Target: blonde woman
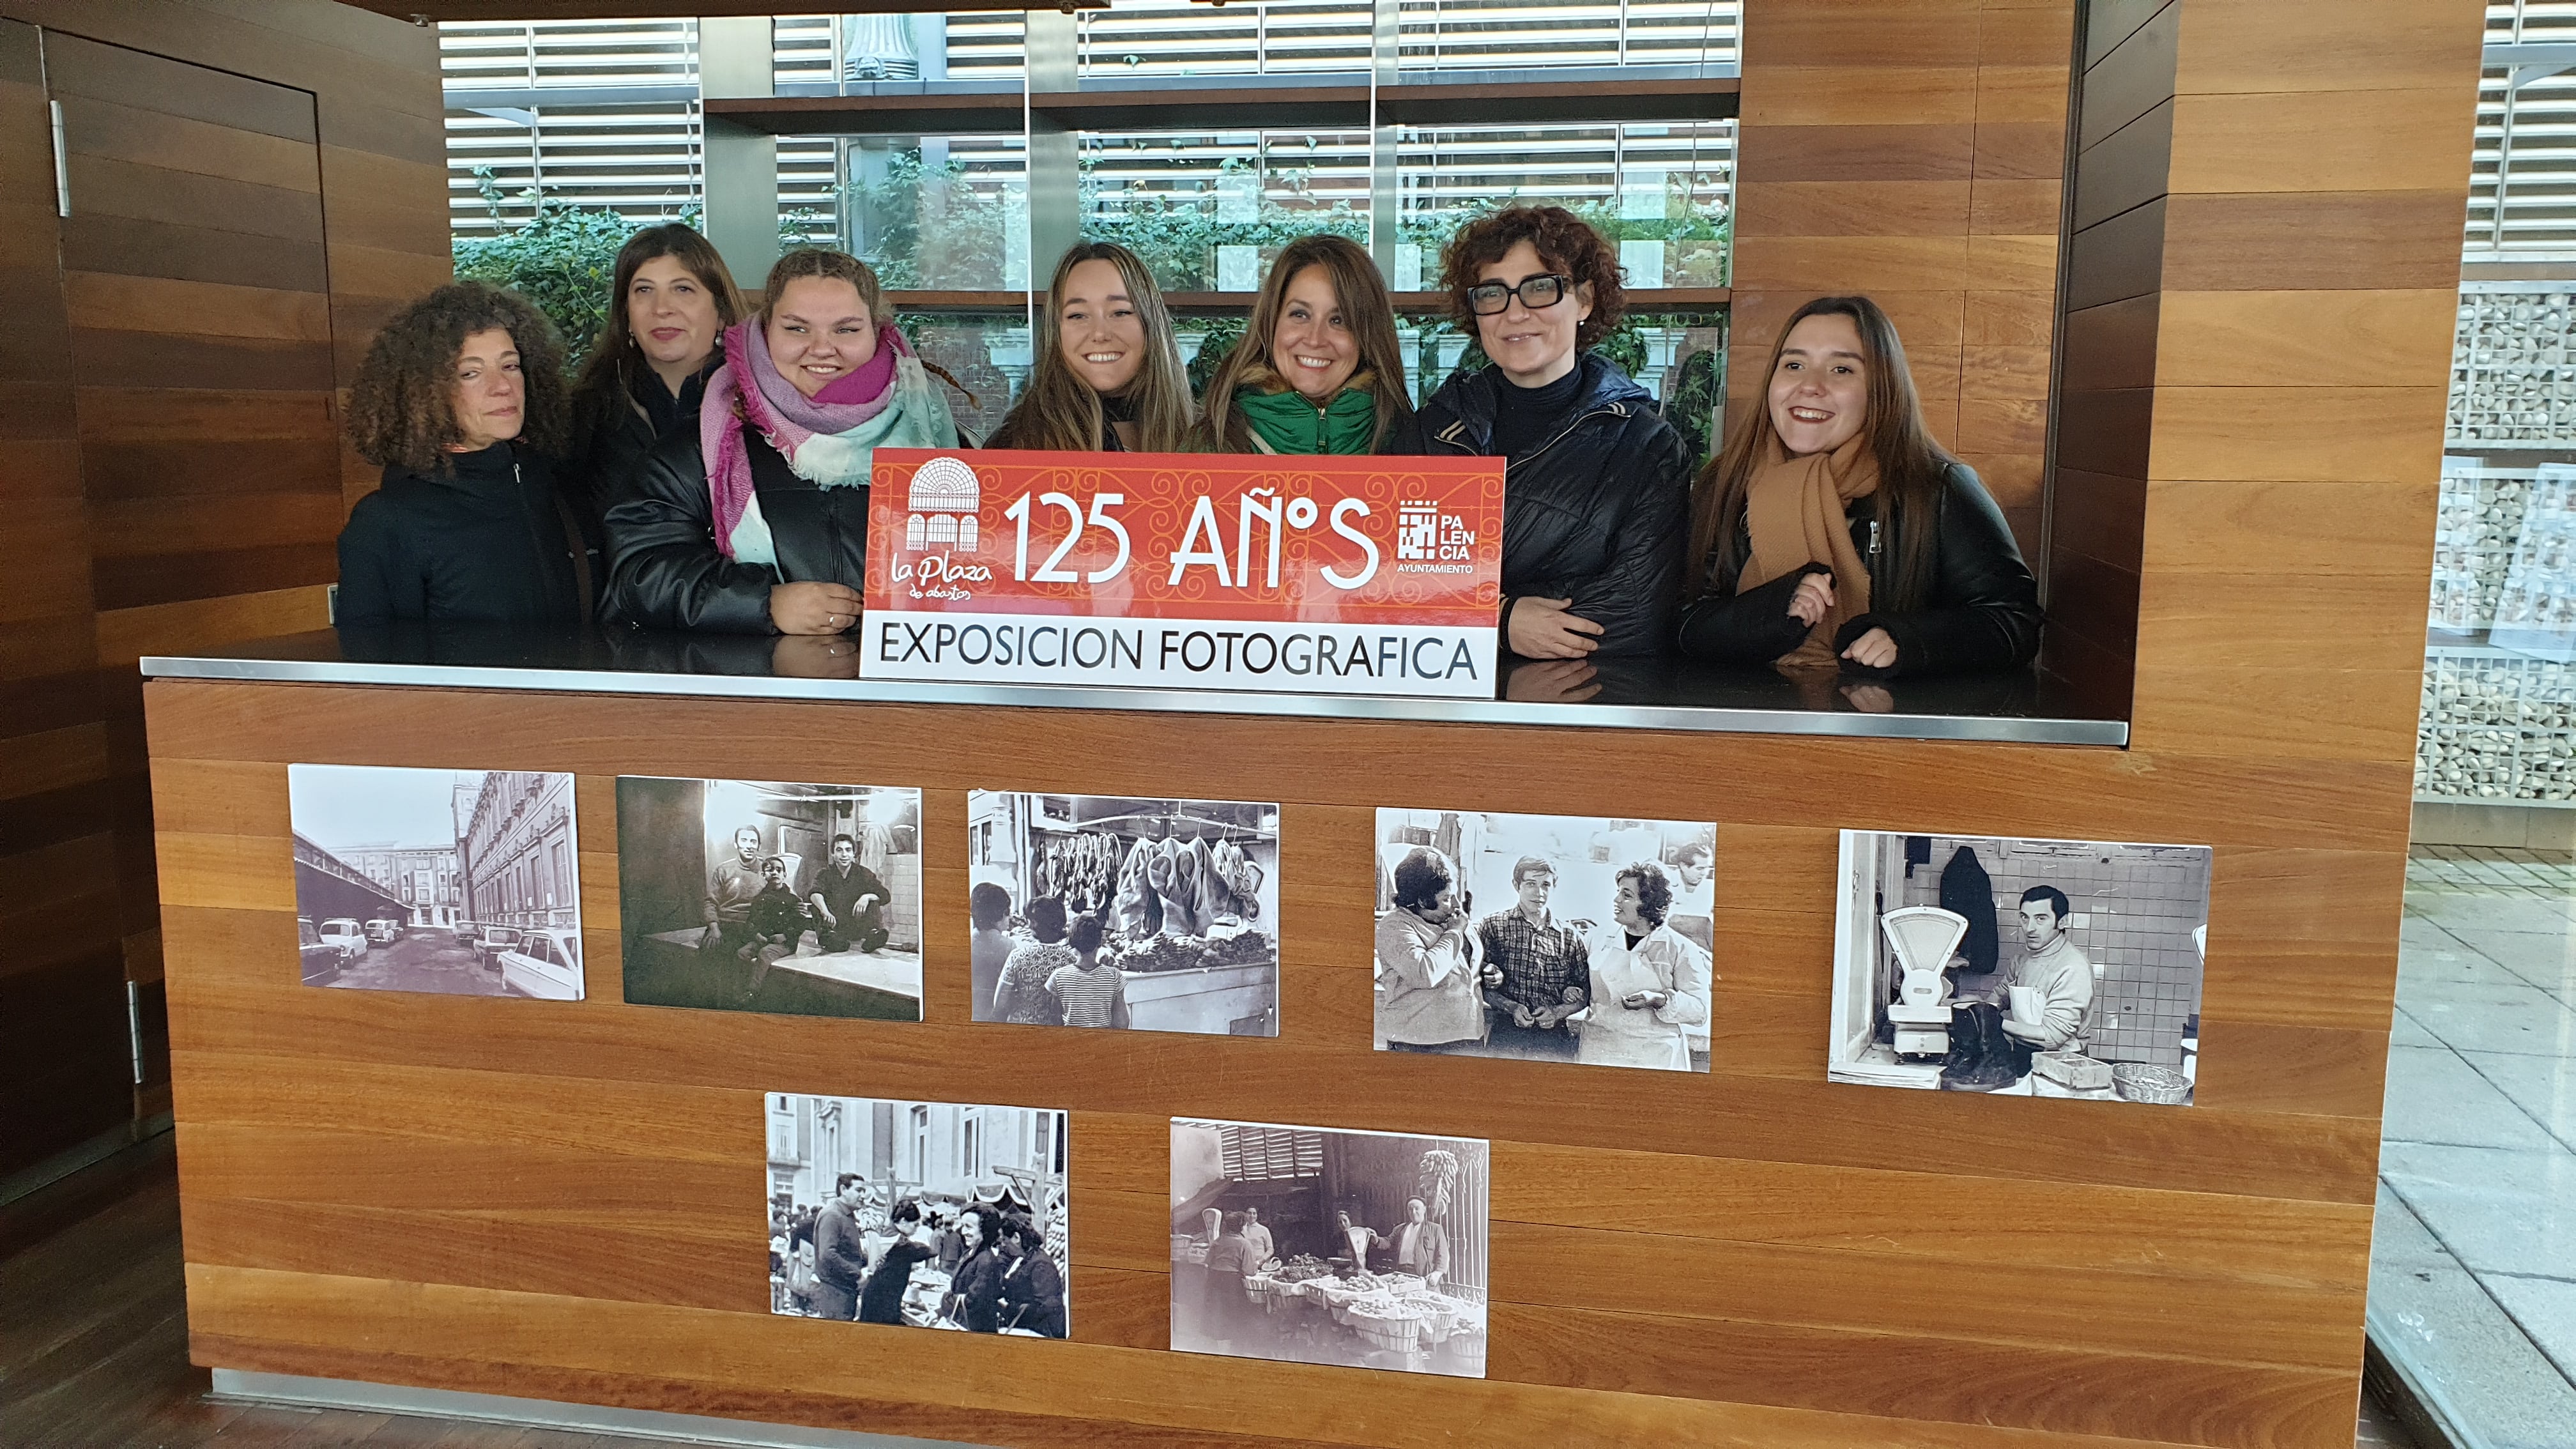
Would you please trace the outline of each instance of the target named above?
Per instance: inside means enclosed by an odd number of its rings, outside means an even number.
[[[1201,420],[1190,436],[1195,450],[1239,453],[1356,455],[1377,452],[1393,428],[1412,419],[1391,299],[1372,259],[1360,245],[1338,235],[1316,234],[1291,243],[1277,259],[1258,297],[1245,335],[1210,377]]]
[[[1114,243],[1088,242],[1068,249],[1056,268],[1040,318],[1033,371],[1026,389],[985,445],[992,448],[1067,451],[1180,451],[1191,422],[1190,398],[1169,314],[1151,275],[1133,253]]]

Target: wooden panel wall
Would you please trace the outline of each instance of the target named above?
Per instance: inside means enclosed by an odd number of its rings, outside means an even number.
[[[1866,292],[1887,308],[1900,329],[1933,434],[1977,469],[2006,511],[2027,554],[2037,560],[2073,14],[2068,0],[1746,0],[1742,25],[1743,82],[1737,165],[1729,417],[1760,405],[1768,357],[1787,315],[1818,294]]]
[[[2180,0],[2083,0],[2081,22],[2083,50],[2077,87],[2061,320],[2063,341],[2050,484],[2053,527],[2047,552],[2051,615],[2043,667],[2090,685],[2098,706],[2125,715],[2132,681],[2153,408],[2164,230],[2168,210],[2181,19]]]
[[[0,1116],[58,1145],[168,1105],[157,1051],[142,1092],[130,1091],[125,982],[153,1015],[163,976],[137,657],[319,626],[345,508],[375,477],[339,446],[337,397],[383,315],[449,275],[442,124],[434,32],[320,0],[0,0],[11,26],[2,260],[13,286],[0,495],[14,502],[0,612],[10,704],[0,725],[14,739],[0,792],[11,859],[26,859],[0,909],[0,929],[32,909],[83,929],[5,930],[0,976],[31,990],[35,967],[56,973],[53,1014],[0,1009],[1,1018],[52,1043],[34,1058],[81,1082],[80,1105],[0,1087]],[[62,103],[71,215],[57,222],[46,99]],[[0,1144],[0,1172],[24,1164],[28,1153]]]
[[[9,517],[0,531],[0,943],[0,1107],[0,1177],[120,1126],[132,1112],[127,1061],[113,777],[108,725],[95,666],[88,523],[83,503],[67,322],[57,278],[56,182],[38,33],[30,26],[0,20],[0,287],[11,302],[0,332],[0,504]]]

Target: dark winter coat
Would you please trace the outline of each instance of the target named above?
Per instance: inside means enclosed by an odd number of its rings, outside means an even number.
[[[601,544],[589,515],[559,505],[555,471],[544,458],[505,441],[478,452],[452,455],[453,474],[444,477],[388,466],[378,490],[358,501],[338,539],[340,585],[334,622],[356,626],[406,621],[524,625],[580,625],[602,579]],[[594,595],[583,597],[585,570]]]
[[[574,440],[562,471],[567,495],[583,503],[595,515],[624,493],[627,480],[658,445],[677,433],[696,431],[705,380],[724,360],[719,349],[674,398],[649,368],[633,367],[633,379],[621,384],[613,373],[604,385],[574,399]],[[659,407],[647,407],[646,388]]]
[[[608,618],[643,628],[775,633],[769,614],[769,590],[784,582],[833,582],[861,591],[865,580],[869,491],[865,485],[824,489],[792,472],[786,459],[752,428],[742,434],[760,507],[774,541],[778,568],[728,559],[716,548],[712,502],[697,430],[689,427],[662,441],[634,470],[605,513],[609,559]]]
[[[1602,656],[1649,654],[1668,649],[1683,560],[1692,461],[1680,433],[1658,413],[1650,393],[1596,353],[1579,358],[1584,380],[1568,413],[1535,449],[1506,461],[1502,575],[1506,627],[1513,601],[1522,597],[1572,598],[1571,613],[1602,626],[1598,651]],[[1491,367],[1449,379],[1414,418],[1390,436],[1385,454],[1486,455],[1501,401],[1500,373]]]
[[[1889,670],[1870,670],[1844,661],[1846,671],[1880,677],[1918,677],[2022,669],[2036,656],[2043,619],[2035,582],[1999,509],[1971,468],[1954,462],[1944,481],[1932,525],[1939,533],[1930,595],[1921,608],[1901,612],[1874,610],[1849,620],[1833,641],[1837,653],[1872,628],[1884,628],[1898,647],[1898,662]],[[1683,653],[1715,663],[1766,664],[1797,648],[1809,629],[1786,611],[1804,574],[1829,570],[1820,562],[1738,595],[1736,587],[1749,547],[1741,517],[1724,534],[1705,591],[1682,608],[1678,638]],[[1898,537],[1873,540],[1875,501],[1865,496],[1847,507],[1854,546],[1870,571],[1873,602],[1887,598],[1902,532],[1916,523],[1899,510],[1892,523]]]

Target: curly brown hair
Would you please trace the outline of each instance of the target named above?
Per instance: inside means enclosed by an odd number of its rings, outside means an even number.
[[[1581,219],[1563,207],[1514,205],[1463,225],[1441,252],[1442,287],[1448,292],[1455,322],[1473,338],[1478,324],[1467,299],[1467,290],[1478,283],[1481,269],[1499,260],[1521,241],[1530,241],[1544,265],[1570,278],[1579,296],[1588,287],[1592,312],[1578,327],[1577,350],[1590,348],[1617,326],[1624,313],[1623,272],[1614,245]]]
[[[475,280],[439,287],[396,313],[375,335],[349,393],[345,424],[349,445],[370,463],[438,475],[452,469],[447,448],[465,441],[452,407],[456,363],[467,337],[492,328],[507,331],[519,352],[524,386],[522,441],[538,452],[561,455],[567,436],[567,390],[562,371],[566,351],[556,328],[536,306],[518,293]]]

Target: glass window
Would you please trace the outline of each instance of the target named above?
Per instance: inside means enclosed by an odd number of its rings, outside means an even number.
[[[1281,246],[1313,231],[1333,231],[1366,244],[1369,232],[1370,137],[1363,131],[1270,131],[1218,133],[1081,133],[1080,144],[1082,228],[1085,238],[1118,242],[1137,252],[1167,292],[1253,292]]]

